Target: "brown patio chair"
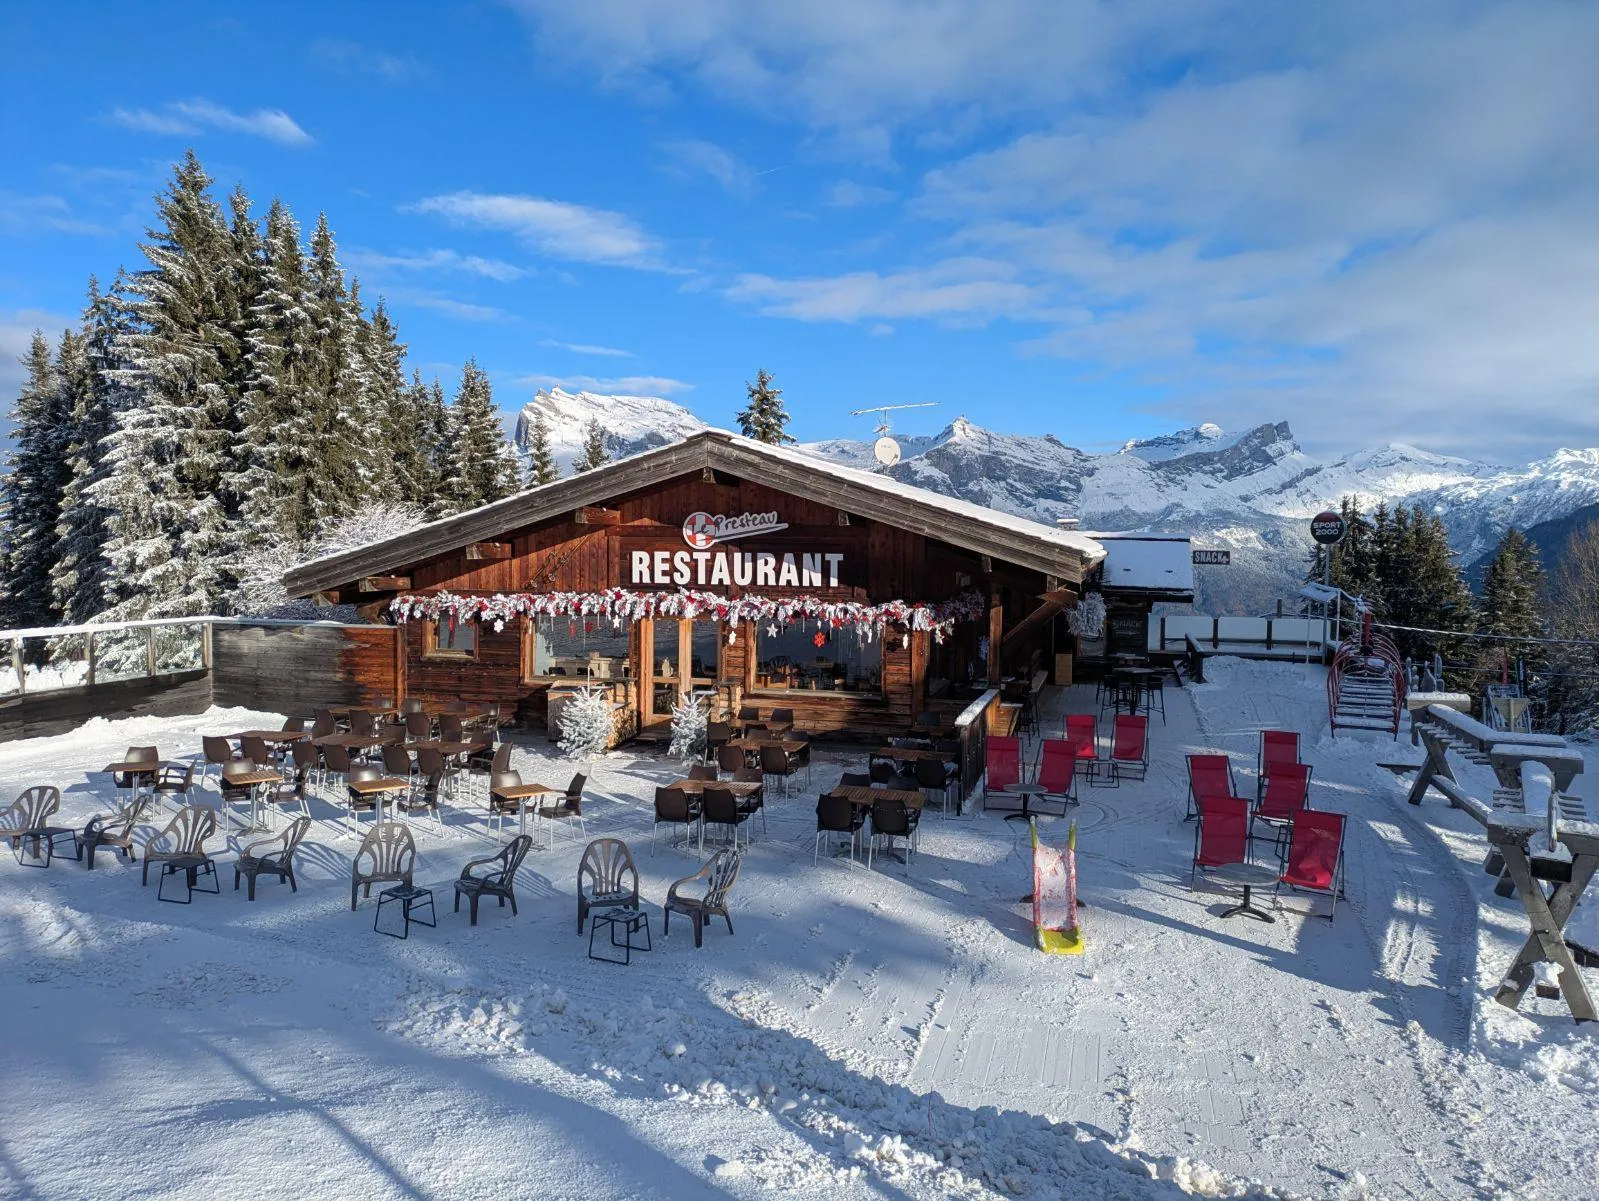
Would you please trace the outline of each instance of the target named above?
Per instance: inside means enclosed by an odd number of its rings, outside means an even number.
[[[248,899],[252,902],[255,898],[256,877],[263,872],[289,882],[292,892],[297,892],[297,883],[294,872],[293,857],[311,825],[311,818],[302,815],[294,820],[284,831],[270,839],[258,840],[245,845],[234,863],[236,892],[242,875],[248,879]]]
[[[399,707],[401,713],[404,717],[425,712],[425,704],[420,698],[406,698]]]
[[[241,758],[248,760],[257,765],[265,765],[273,762],[274,756],[263,739],[256,737],[244,737],[239,740],[240,744]]]
[[[532,843],[530,835],[518,834],[493,855],[471,860],[464,866],[455,884],[455,911],[459,912],[460,900],[464,893],[469,899],[471,925],[477,925],[478,905],[482,895],[496,896],[501,908],[509,900],[514,916],[518,913],[514,889],[515,876]],[[490,868],[481,875],[474,874],[474,868]]]
[[[284,732],[293,733],[304,732],[306,727],[306,719],[303,717],[287,717],[280,729]]]
[[[386,821],[376,823],[368,830],[352,862],[351,887],[351,910],[356,910],[361,894],[370,899],[371,886],[375,883],[392,882],[412,886],[416,851],[414,839],[409,827],[402,822]]]
[[[574,838],[587,836],[586,825],[581,809],[582,796],[586,783],[586,776],[578,772],[571,780],[566,791],[554,805],[542,806],[539,811],[542,818],[557,821],[566,820]]]
[[[870,773],[858,773],[846,772],[841,775],[839,787],[870,787],[872,782]]]
[[[639,875],[629,848],[623,840],[612,838],[602,838],[590,842],[584,852],[578,871],[577,903],[577,934],[582,935],[587,916],[591,909],[616,907],[639,908]]]
[[[115,787],[133,789],[148,786],[153,780],[160,764],[158,747],[128,747],[123,762],[130,763],[147,764],[149,767],[122,772],[112,773]]]
[[[153,862],[162,866],[158,885],[158,899],[165,900],[163,889],[166,877],[183,872],[189,895],[181,903],[188,903],[196,886],[197,875],[204,874],[211,876],[216,887],[205,891],[216,892],[220,890],[215,863],[203,845],[216,829],[216,816],[213,809],[191,805],[181,809],[163,830],[146,844],[141,883],[147,886],[149,869]]]
[[[717,760],[719,751],[732,736],[732,727],[730,722],[722,721],[712,721],[707,723],[707,739],[706,754],[708,760]]]
[[[219,769],[235,757],[229,740],[224,736],[202,736],[204,764],[200,782],[204,783],[214,765]]]
[[[768,834],[767,821],[764,810],[764,772],[759,767],[743,767],[734,772],[733,781],[737,783],[755,783],[762,786],[747,795],[738,799],[739,807],[752,814],[759,813],[761,821],[763,838]]]
[[[670,887],[664,907],[663,933],[669,934],[670,914],[675,911],[689,916],[694,925],[696,947],[702,947],[704,925],[710,916],[723,916],[731,936],[733,929],[727,904],[727,897],[737,878],[741,862],[740,852],[735,848],[726,848],[718,852],[693,875],[674,882]],[[704,881],[705,891],[699,896],[680,894],[680,890]]]
[[[441,715],[439,719],[439,735],[441,740],[448,741],[464,741],[464,735],[463,723],[459,714],[447,713]]]
[[[147,794],[141,794],[125,807],[112,814],[99,814],[92,816],[76,837],[80,856],[85,857],[87,870],[93,870],[96,849],[100,846],[109,846],[121,852],[131,863],[137,860],[133,835],[134,829],[152,800]]]
[[[797,771],[798,765],[795,758],[780,745],[763,745],[760,749],[760,765],[765,776],[776,776],[782,779],[785,797],[787,795],[789,779]]]
[[[293,770],[293,778],[296,795],[303,797],[306,793],[308,785],[321,776],[323,763],[320,749],[307,740],[293,744],[290,757]]]
[[[354,735],[365,737],[376,737],[376,725],[374,717],[369,711],[362,709],[354,709],[349,713],[350,732]]]
[[[860,832],[865,823],[866,813],[864,807],[856,806],[843,796],[830,793],[819,796],[816,813],[817,819],[815,840],[813,844],[813,864],[817,861],[820,846],[825,838],[835,834],[848,834],[850,841],[850,855],[853,863]]]
[[[731,773],[745,766],[747,762],[747,752],[742,748],[723,745],[716,752],[716,761],[720,770]]]
[[[157,772],[152,790],[157,798],[168,795],[183,797],[185,802],[191,801],[195,789],[194,770],[195,764],[191,761],[164,763]]]
[[[696,765],[689,768],[688,780],[716,781],[721,777],[718,768],[713,765]]]
[[[655,811],[651,845],[653,854],[658,829],[661,824],[679,825],[685,828],[685,838],[692,835],[695,824],[699,822],[701,813],[698,800],[690,797],[680,788],[658,787],[655,794]]]
[[[404,715],[404,725],[407,736],[415,740],[427,740],[431,738],[433,725],[432,719],[427,713],[417,710]]]
[[[39,785],[26,788],[6,811],[0,814],[0,838],[9,839],[12,848],[22,863],[22,843],[26,841],[32,843],[32,856],[38,866],[48,866],[53,856],[54,835],[58,832],[68,832],[49,825],[49,819],[57,813],[60,807],[60,792],[55,786]]]
[[[784,725],[792,727],[794,722],[794,713],[792,708],[774,708],[768,718],[768,723],[773,726]]]
[[[741,807],[735,794],[727,787],[708,786],[704,790],[702,801],[702,824],[721,826],[728,829],[732,845],[737,847],[740,827],[749,821],[755,811]],[[746,846],[749,837],[746,832]]]

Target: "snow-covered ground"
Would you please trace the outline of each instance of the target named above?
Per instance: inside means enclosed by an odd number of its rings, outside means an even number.
[[[103,851],[92,875],[70,860],[41,872],[0,860],[0,1012],[0,1196],[205,1197],[268,1190],[287,1197],[752,1197],[780,1187],[807,1197],[1169,1197],[1182,1195],[1578,1198],[1599,1195],[1599,1037],[1573,1026],[1559,1003],[1528,998],[1518,1015],[1491,1002],[1493,987],[1526,928],[1519,904],[1493,898],[1475,825],[1434,797],[1418,810],[1403,803],[1403,782],[1375,764],[1395,743],[1325,738],[1321,681],[1314,669],[1217,659],[1206,664],[1212,683],[1169,693],[1148,782],[1085,791],[1076,815],[1088,953],[1080,959],[1042,957],[1030,945],[1026,832],[995,817],[923,821],[922,853],[910,869],[811,860],[814,795],[860,756],[821,753],[812,787],[775,797],[733,895],[736,936],[715,925],[698,951],[686,926],[661,937],[659,905],[671,880],[694,871],[699,858],[648,843],[652,787],[677,773],[661,759],[621,751],[595,765],[587,834],[627,837],[639,861],[656,947],[625,968],[590,962],[575,929],[576,838],[530,855],[519,882],[520,916],[487,904],[475,929],[450,910],[450,879],[494,843],[477,812],[456,811],[445,836],[422,830],[419,878],[440,900],[439,926],[398,942],[372,932],[372,901],[348,911],[350,850],[321,801],[297,896],[266,880],[253,906],[229,888],[187,906],[160,904],[129,867]],[[1331,924],[1289,897],[1275,926],[1218,917],[1229,897],[1187,879],[1193,826],[1183,824],[1184,752],[1226,750],[1248,791],[1262,725],[1304,730],[1316,805],[1351,814],[1348,897]],[[95,770],[132,744],[156,743],[167,757],[197,752],[201,733],[247,729],[273,716],[217,709],[200,717],[92,722],[69,736],[0,745],[0,799],[35,781],[61,784],[71,821],[105,807],[110,783]],[[561,785],[572,769],[539,740],[516,752],[524,776]],[[1060,697],[1058,708],[1091,709],[1091,689]]]

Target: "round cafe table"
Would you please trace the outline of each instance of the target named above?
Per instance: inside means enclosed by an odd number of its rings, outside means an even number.
[[[1030,801],[1033,796],[1046,794],[1047,789],[1039,783],[1013,783],[1005,787],[1004,791],[1021,797],[1023,807],[1019,811],[1005,815],[1006,821],[1029,821],[1033,816],[1030,811]]]
[[[1269,865],[1245,863],[1237,863],[1213,867],[1206,870],[1207,877],[1225,883],[1241,887],[1243,895],[1241,903],[1224,910],[1220,916],[1226,918],[1238,915],[1245,915],[1270,924],[1276,922],[1274,917],[1251,903],[1251,893],[1253,889],[1274,885],[1279,878],[1278,869]]]

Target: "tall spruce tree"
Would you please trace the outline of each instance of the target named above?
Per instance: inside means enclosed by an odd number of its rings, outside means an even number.
[[[423,434],[426,465],[426,483],[422,506],[430,519],[456,511],[450,481],[452,446],[452,422],[441,381],[436,377],[427,385],[423,385],[418,375],[413,385],[417,396],[420,427]]]
[[[7,524],[3,597],[6,624],[21,626],[49,625],[60,616],[50,578],[58,559],[57,529],[63,493],[71,475],[66,453],[70,440],[70,395],[58,370],[59,357],[79,358],[82,338],[69,332],[63,335],[61,355],[53,358],[50,344],[41,331],[36,330],[23,360],[27,377],[9,415],[15,427],[14,447],[7,457],[9,470],[1,483]]]
[[[774,445],[792,443],[797,440],[785,431],[789,418],[782,401],[782,389],[773,387],[773,376],[763,369],[758,369],[755,382],[747,385],[748,405],[736,415],[743,436]]]
[[[464,365],[460,384],[450,410],[450,435],[446,486],[456,512],[500,500],[514,493],[519,488],[519,472],[514,454],[505,436],[499,413],[494,404],[490,382],[472,358]]]
[[[585,473],[610,461],[611,456],[606,444],[605,433],[596,418],[590,418],[585,428],[583,449],[573,464],[574,473]]]
[[[362,323],[361,357],[364,363],[362,373],[367,407],[373,432],[372,497],[390,503],[418,501],[418,477],[422,435],[411,401],[404,374],[405,346],[398,340],[398,333],[381,298],[368,321]]]
[[[1479,617],[1482,632],[1508,635],[1519,638],[1540,637],[1545,631],[1539,604],[1545,587],[1545,575],[1536,550],[1520,531],[1510,528],[1502,537],[1485,573]]]
[[[552,482],[560,476],[560,469],[551,449],[548,420],[544,412],[535,405],[530,424],[528,442],[528,482],[530,486],[539,486]]]
[[[123,366],[117,346],[128,330],[123,274],[119,271],[109,292],[102,294],[95,279],[90,280],[83,330],[81,360],[63,355],[60,370],[69,383],[71,400],[70,435],[66,453],[69,478],[63,493],[57,532],[60,555],[50,580],[58,611],[68,623],[86,622],[101,612],[106,602],[106,568],[107,508],[93,495],[93,488],[106,476],[106,456],[119,413],[127,407],[126,391],[115,380]]]
[[[159,223],[141,249],[151,264],[129,283],[131,326],[118,339],[117,354],[127,362],[113,373],[135,395],[109,439],[107,476],[90,491],[109,511],[106,551],[113,603],[104,615],[110,620],[199,614],[222,609],[240,557],[226,502],[236,482],[230,478],[235,442],[224,361],[227,340],[224,272],[230,259],[231,235],[219,207],[209,195],[210,179],[191,150],[157,201]]]
[[[366,449],[372,433],[363,427],[365,412],[354,361],[358,329],[326,213],[320,214],[311,239],[308,266],[308,302],[313,328],[313,358],[308,400],[314,411],[319,435],[319,455],[308,479],[310,486],[308,501],[314,527],[357,506],[365,497],[369,481]]]

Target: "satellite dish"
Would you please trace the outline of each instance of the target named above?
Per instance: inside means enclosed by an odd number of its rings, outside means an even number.
[[[884,466],[893,466],[899,462],[901,455],[901,447],[892,437],[884,436],[877,439],[873,447],[873,452],[877,461]]]

